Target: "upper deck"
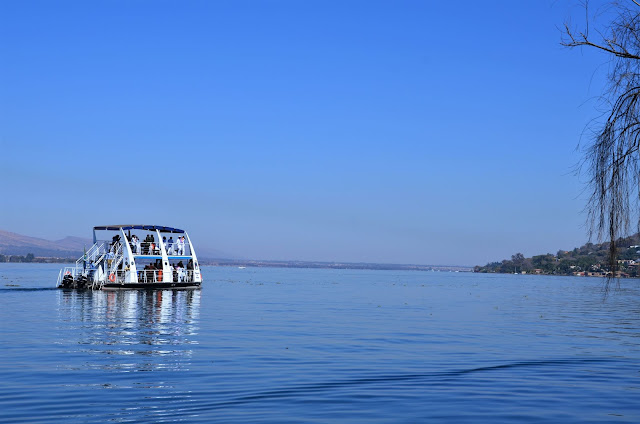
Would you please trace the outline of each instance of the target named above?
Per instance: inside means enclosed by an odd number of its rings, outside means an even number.
[[[177,228],[157,225],[135,224],[127,224],[123,225],[105,225],[93,227],[93,243],[104,242],[106,246],[110,247],[117,244],[121,241],[123,235],[129,246],[131,251],[131,256],[149,259],[161,259],[165,253],[169,259],[190,259],[193,255],[193,249],[189,238],[185,230]],[[109,233],[107,237],[101,236],[104,232]]]
[[[130,224],[126,225],[113,225],[97,226],[93,227],[94,232],[97,231],[118,231],[122,229],[126,231],[134,230],[153,231],[151,232],[159,231],[162,233],[173,233],[184,234],[185,232],[184,230],[170,227],[154,225]]]

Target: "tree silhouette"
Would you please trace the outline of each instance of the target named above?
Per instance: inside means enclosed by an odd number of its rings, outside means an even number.
[[[589,199],[587,207],[590,239],[595,235],[601,240],[609,240],[608,265],[614,276],[618,268],[617,257],[618,249],[617,240],[629,233],[631,222],[640,228],[639,214],[640,206],[640,1],[634,0],[610,1],[596,10],[591,10],[589,1],[583,1],[584,21],[581,29],[577,29],[568,23],[564,25],[562,44],[570,48],[583,47],[592,48],[604,53],[609,61],[609,71],[606,86],[601,97],[604,107],[603,122],[594,122],[591,128],[594,136],[586,150],[581,168],[586,168],[589,179]],[[607,280],[607,289],[611,280]]]

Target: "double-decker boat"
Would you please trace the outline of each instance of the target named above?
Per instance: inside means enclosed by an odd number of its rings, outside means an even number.
[[[193,289],[201,287],[202,279],[200,268],[193,245],[186,231],[170,227],[154,225],[108,225],[93,227],[93,246],[81,257],[76,261],[75,266],[67,267],[60,270],[57,287],[67,289]]]

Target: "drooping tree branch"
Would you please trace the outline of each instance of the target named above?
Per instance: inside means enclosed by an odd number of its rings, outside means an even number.
[[[567,23],[564,27],[562,45],[570,48],[583,47],[595,49],[606,54],[609,60],[608,80],[602,98],[608,109],[605,113],[606,120],[593,126],[594,138],[585,152],[584,162],[588,171],[590,195],[587,208],[590,239],[594,234],[600,239],[607,238],[610,244],[608,262],[611,277],[615,276],[618,269],[616,240],[628,234],[632,221],[640,229],[640,127],[640,0],[618,0],[609,2],[606,11],[611,17],[603,24],[598,20],[602,15],[591,15],[588,0],[583,3],[586,18],[583,31],[575,30]],[[590,28],[602,26],[593,37]],[[607,279],[607,290],[611,279]]]

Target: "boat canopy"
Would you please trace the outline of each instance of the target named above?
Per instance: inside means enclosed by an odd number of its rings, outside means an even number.
[[[157,230],[164,233],[185,233],[185,230],[170,227],[154,225],[138,225],[132,224],[130,225],[116,225],[96,226],[92,229],[95,231],[105,230],[108,231],[116,231],[121,229],[126,230],[146,230],[153,231]]]

